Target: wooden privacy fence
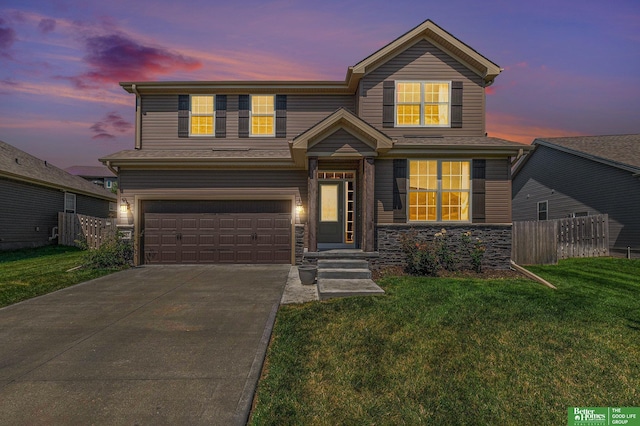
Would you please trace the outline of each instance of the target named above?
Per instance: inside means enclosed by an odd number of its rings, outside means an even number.
[[[117,230],[115,219],[101,218],[71,213],[59,212],[58,217],[58,245],[77,246],[79,241],[86,242],[88,248],[95,249],[99,248],[102,242],[116,235]]]
[[[542,221],[513,222],[512,249],[512,260],[519,265],[545,264],[556,264],[558,260],[577,257],[597,257],[609,255],[609,237],[608,214]]]

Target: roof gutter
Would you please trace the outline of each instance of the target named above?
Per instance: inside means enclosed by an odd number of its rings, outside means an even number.
[[[139,92],[135,83],[131,85],[132,91],[136,96],[136,112],[135,135],[135,149],[141,149],[141,121],[142,117],[141,108],[141,97]],[[107,166],[112,170],[111,167]]]
[[[118,171],[112,166],[110,161],[107,160],[105,163],[106,167],[113,173],[117,176],[118,176]]]

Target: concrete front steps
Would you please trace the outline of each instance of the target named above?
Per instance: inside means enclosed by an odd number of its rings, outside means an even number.
[[[350,256],[344,255],[335,257],[328,254],[326,256],[317,258],[317,282],[319,299],[323,300],[340,297],[359,296],[376,295],[384,294],[384,292],[371,278],[371,273],[368,260],[360,256]]]

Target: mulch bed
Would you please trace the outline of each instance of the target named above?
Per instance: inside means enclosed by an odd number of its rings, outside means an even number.
[[[489,279],[501,279],[522,278],[526,278],[525,276],[514,270],[502,270],[488,269],[478,273],[470,270],[456,271],[448,271],[444,270],[438,272],[438,277],[470,278]],[[388,276],[403,276],[408,275],[404,270],[404,268],[397,266],[399,267],[389,267],[372,271],[373,280],[379,279]]]

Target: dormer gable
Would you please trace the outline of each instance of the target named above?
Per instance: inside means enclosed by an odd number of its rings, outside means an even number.
[[[391,149],[394,142],[387,136],[344,108],[340,108],[326,118],[299,135],[289,142],[293,159],[297,164],[306,165],[306,155],[340,157],[374,157]],[[335,135],[347,135],[351,137],[352,142],[344,143],[339,147],[326,143]]]

